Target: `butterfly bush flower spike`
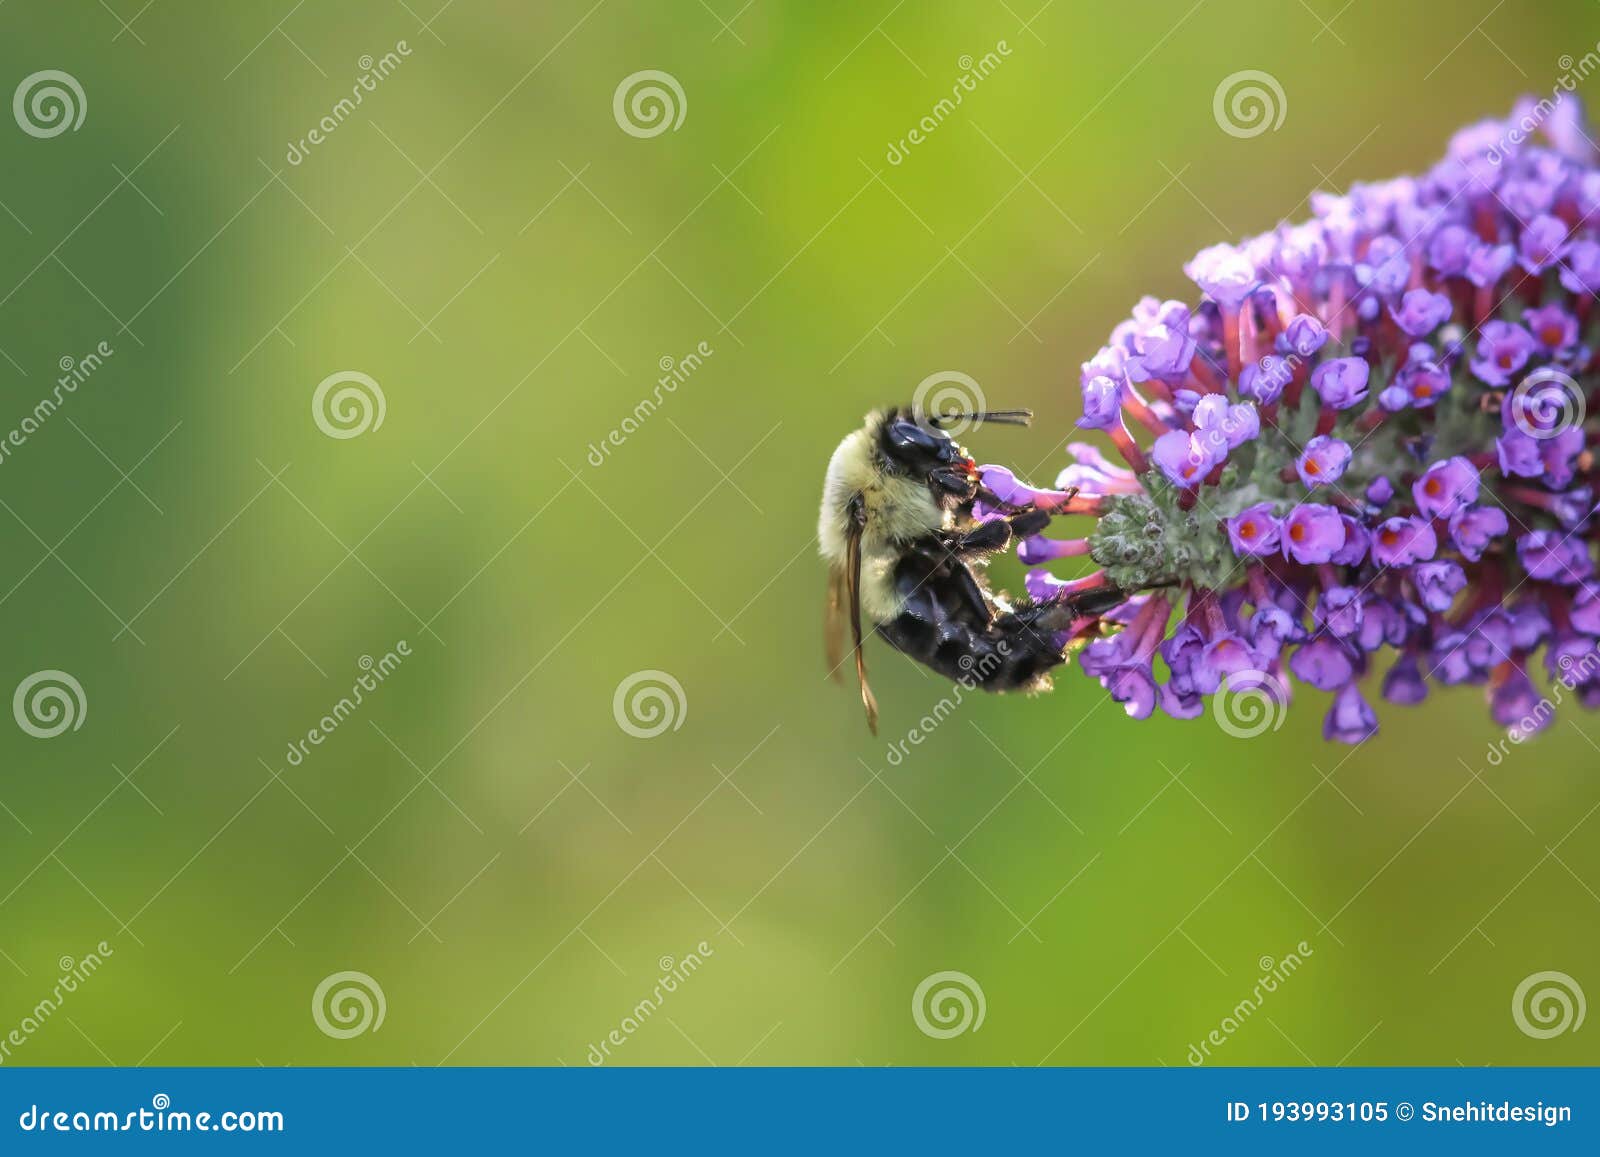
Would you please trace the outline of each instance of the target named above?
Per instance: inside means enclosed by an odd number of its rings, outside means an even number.
[[[1496,724],[1532,731],[1544,718],[1536,679],[1562,680],[1582,705],[1600,707],[1600,581],[1595,577],[1597,426],[1587,415],[1600,383],[1600,173],[1570,93],[1536,139],[1493,120],[1464,128],[1429,172],[1312,197],[1313,220],[1200,252],[1183,269],[1200,291],[1193,303],[1144,298],[1081,371],[1082,430],[1108,436],[1117,459],[1078,442],[1053,491],[1031,488],[1002,467],[984,467],[985,485],[1005,505],[1090,515],[1095,525],[1080,539],[1033,535],[1018,545],[1031,595],[1044,601],[1107,586],[1132,592],[1079,662],[1132,717],[1201,715],[1207,698],[1248,690],[1286,699],[1296,684],[1326,694],[1325,739],[1358,744],[1379,731],[1379,701],[1391,709],[1423,703],[1434,685],[1478,684]]]

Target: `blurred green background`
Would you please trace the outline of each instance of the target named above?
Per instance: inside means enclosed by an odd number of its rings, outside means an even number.
[[[1305,694],[1281,729],[1244,742],[1203,720],[1132,722],[1074,670],[1045,698],[969,699],[898,765],[888,748],[950,689],[878,644],[870,654],[884,735],[869,737],[853,692],[824,680],[815,506],[826,455],[863,412],[945,369],[972,374],[993,404],[1033,406],[1036,426],[968,439],[979,456],[1053,478],[1076,410],[1076,369],[1142,293],[1194,297],[1179,265],[1201,246],[1305,215],[1310,191],[1425,168],[1456,127],[1544,91],[1600,38],[1591,3],[947,3],[354,1],[334,4],[10,0],[0,11],[4,91],[44,68],[70,72],[88,100],[82,127],[44,140],[0,124],[0,433],[21,423],[72,359],[106,341],[115,353],[0,465],[3,690],[47,668],[77,677],[88,703],[81,727],[46,741],[0,726],[0,1036],[51,992],[59,963],[105,940],[115,953],[5,1063],[577,1064],[653,990],[662,964],[707,943],[713,954],[612,1054],[619,1064],[1178,1064],[1303,939],[1312,955],[1213,1055],[1222,1064],[1597,1063],[1600,1032],[1530,1039],[1508,1007],[1524,976],[1557,969],[1600,994],[1600,791],[1596,720],[1569,712],[1539,741],[1490,764],[1496,731],[1472,688],[1409,711],[1384,706],[1382,737],[1357,751],[1322,743],[1323,696]],[[1223,76],[1266,69],[1285,90],[1285,123],[1249,140],[1220,132],[1210,102]],[[380,1030],[330,1039],[310,1014],[318,982],[345,969],[372,976],[387,1001]],[[937,1040],[910,1012],[918,982],[945,969],[969,974],[986,998],[981,1030]],[[646,68],[671,73],[687,102],[680,127],[646,139],[623,132],[612,111],[618,83]],[[348,440],[325,436],[311,415],[317,383],[352,369],[380,383],[384,423]],[[613,695],[636,671],[674,678],[673,727],[647,740],[618,725]],[[400,639],[412,653],[298,766],[287,752]],[[899,165],[886,152],[1002,39],[1011,54]],[[298,165],[286,154],[402,39],[410,51]],[[713,353],[597,466],[590,453],[702,341]]]

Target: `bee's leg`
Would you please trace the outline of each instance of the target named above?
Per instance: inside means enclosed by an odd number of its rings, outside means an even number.
[[[914,617],[943,631],[948,630],[950,619],[970,624],[987,624],[993,617],[993,611],[978,580],[962,557],[961,536],[954,534],[934,537],[908,548],[896,569],[895,580],[896,591]]]
[[[1012,613],[1030,629],[1052,631],[1074,630],[1086,620],[1096,619],[1120,605],[1129,598],[1128,592],[1112,587],[1102,587],[1071,597],[1051,602],[1020,607]]]
[[[1024,512],[1013,516],[1008,520],[1012,531],[1018,537],[1028,537],[1042,532],[1051,522],[1052,516],[1047,512],[1035,510]]]
[[[1026,537],[1039,533],[1050,523],[1051,517],[1048,513],[1039,511],[1025,511],[1006,518],[985,522],[966,532],[947,535],[944,539],[945,550],[958,557],[979,554],[990,554],[1005,549],[1015,538]]]
[[[1104,587],[1088,591],[1067,601],[1067,605],[1079,616],[1089,618],[1098,617],[1116,608],[1129,598],[1129,592],[1113,587]]]
[[[969,619],[975,623],[986,624],[993,620],[993,609],[984,594],[975,576],[965,564],[957,563],[951,569],[950,580],[957,594],[966,605]]]
[[[992,553],[1005,548],[1011,540],[1012,529],[1006,520],[995,520],[980,524],[969,531],[949,533],[943,536],[943,547],[952,555],[959,558],[970,555]]]

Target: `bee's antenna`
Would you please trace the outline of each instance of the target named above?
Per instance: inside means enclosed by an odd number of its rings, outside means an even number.
[[[936,427],[963,421],[979,424],[986,422],[1009,425],[1028,426],[1033,416],[1032,411],[1027,409],[1011,409],[970,412],[936,416],[930,419],[930,423]]]

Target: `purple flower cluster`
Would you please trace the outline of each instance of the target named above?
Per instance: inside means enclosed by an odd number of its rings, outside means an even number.
[[[1137,593],[1105,618],[1121,628],[1088,641],[1079,663],[1133,716],[1195,717],[1214,693],[1264,693],[1285,704],[1295,681],[1333,694],[1323,731],[1328,739],[1357,743],[1377,731],[1373,694],[1400,705],[1422,702],[1433,683],[1483,685],[1496,723],[1531,731],[1549,719],[1530,671],[1538,661],[1586,706],[1600,706],[1600,585],[1595,576],[1595,440],[1585,418],[1599,374],[1600,171],[1569,94],[1543,127],[1547,144],[1511,145],[1510,122],[1487,121],[1460,131],[1431,172],[1312,197],[1314,220],[1200,252],[1184,269],[1205,295],[1197,306],[1145,298],[1082,369],[1083,429],[1108,436],[1123,465],[1080,443],[1053,490],[1031,489],[1002,467],[984,467],[985,485],[1004,507],[1093,514],[1097,526],[1083,539],[1028,538],[1019,547],[1031,596],[1043,602],[1106,586]],[[1045,566],[1088,555],[1098,568],[1072,581],[1054,577]]]

